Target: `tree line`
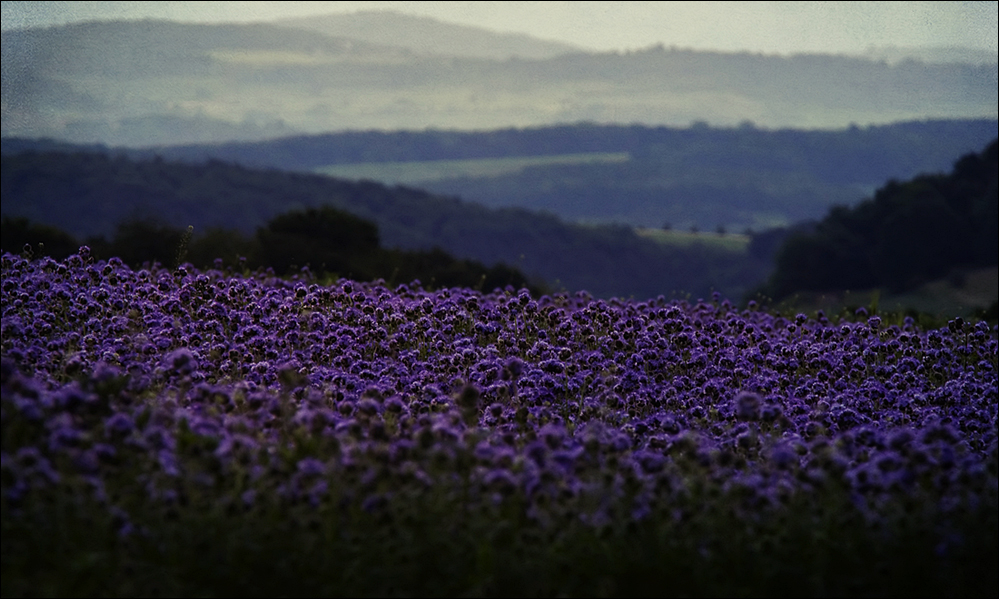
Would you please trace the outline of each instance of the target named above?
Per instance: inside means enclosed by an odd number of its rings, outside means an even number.
[[[103,149],[105,153],[144,162],[159,156],[165,160],[199,164],[214,159],[254,168],[307,172],[338,164],[482,159],[588,153],[627,154],[627,161],[579,164],[538,164],[519,171],[489,176],[457,176],[418,184],[435,195],[455,196],[491,207],[515,207],[550,212],[569,222],[615,223],[654,228],[667,221],[680,228],[754,230],[822,217],[833,204],[853,205],[890,178],[907,179],[922,173],[944,171],[960,154],[982,147],[998,134],[996,119],[957,119],[905,122],[834,130],[760,129],[747,122],[737,127],[712,127],[704,123],[685,128],[582,123],[530,128],[510,128],[487,131],[424,130],[420,131],[353,131],[284,137],[265,141],[191,145],[138,149]],[[72,147],[53,141],[4,139],[4,154],[34,150],[72,151]]]
[[[251,238],[259,226],[284,213],[330,206],[376,224],[382,247],[408,251],[429,251],[436,247],[453,256],[486,264],[507,264],[534,280],[547,281],[554,290],[585,290],[598,297],[710,296],[714,290],[733,300],[767,276],[771,261],[702,244],[685,247],[666,246],[638,236],[630,227],[619,225],[588,226],[564,222],[552,214],[512,208],[495,209],[418,189],[361,181],[348,181],[320,175],[250,168],[214,160],[192,165],[159,159],[139,160],[97,153],[26,152],[2,155],[2,214],[63,230],[78,239],[115,235],[115,223],[151,219],[181,230],[193,224],[196,235],[216,229],[235,230]]]
[[[879,189],[873,197],[853,207],[839,206],[833,208],[821,221],[789,233],[777,251],[775,269],[768,281],[757,291],[778,300],[800,291],[825,291],[851,289],[885,288],[893,292],[911,290],[928,281],[943,277],[955,268],[989,266],[999,264],[999,195],[999,156],[996,139],[980,153],[967,154],[958,160],[950,173],[921,175],[905,182],[891,181]]]
[[[381,247],[377,225],[330,206],[286,212],[272,219],[250,236],[233,229],[213,228],[199,235],[193,235],[193,227],[185,230],[151,219],[132,220],[119,223],[113,236],[93,236],[81,242],[59,228],[33,223],[24,217],[4,217],[0,222],[0,249],[5,252],[44,255],[62,259],[78,251],[80,245],[88,245],[96,258],[118,257],[134,268],[158,264],[169,266],[191,264],[202,269],[226,267],[241,270],[269,270],[286,277],[304,269],[321,278],[342,277],[360,281],[384,280],[389,285],[418,282],[425,288],[462,287],[491,291],[497,288],[527,288],[536,296],[548,291],[541,282],[531,281],[516,269],[500,264],[488,267],[475,260],[457,259],[440,248],[418,251],[406,251]]]
[[[446,284],[476,286],[488,268],[509,268],[539,287],[545,282],[552,291],[588,291],[597,297],[709,297],[714,290],[735,301],[760,294],[779,300],[800,291],[830,291],[879,287],[898,292],[947,274],[954,268],[996,264],[997,231],[996,150],[994,141],[980,154],[969,154],[957,161],[951,174],[924,174],[905,182],[892,181],[855,207],[835,206],[822,221],[754,234],[747,253],[732,252],[700,243],[688,247],[670,246],[639,237],[630,227],[619,225],[579,225],[562,222],[556,215],[511,208],[496,209],[416,189],[334,179],[323,176],[248,168],[216,161],[191,164],[84,153],[26,153],[3,156],[2,180],[5,249],[18,252],[23,244],[44,241],[50,252],[61,246],[75,252],[78,239],[101,251],[171,264],[189,223],[196,229],[187,246],[187,258],[197,265],[244,256],[248,265],[270,267],[279,272],[305,265],[356,278],[380,277],[397,282],[409,277]],[[319,230],[326,208],[344,213],[328,221],[329,231]],[[297,241],[287,236],[301,224],[311,231]],[[337,239],[352,241],[338,250],[324,247]],[[312,221],[297,225],[293,214],[306,214]],[[17,236],[30,224],[32,239]],[[340,225],[355,233],[331,233]],[[159,250],[139,248],[160,243]],[[471,271],[472,276],[444,272]]]

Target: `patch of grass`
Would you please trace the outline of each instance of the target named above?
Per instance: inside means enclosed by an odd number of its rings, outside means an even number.
[[[770,309],[783,314],[799,312],[813,314],[820,309],[828,315],[849,314],[861,307],[886,315],[896,315],[900,321],[903,316],[912,316],[922,326],[929,328],[943,326],[949,320],[960,316],[988,319],[987,310],[999,300],[999,267],[986,267],[972,270],[958,270],[943,278],[929,282],[911,291],[895,294],[879,289],[833,291],[824,293],[802,292],[772,305]]]
[[[310,52],[290,50],[253,50],[241,49],[237,51],[218,50],[207,53],[212,59],[222,63],[259,68],[272,67],[312,67],[342,64],[364,64],[381,65],[404,64],[407,58],[404,53],[389,51],[378,53],[369,53],[362,56],[355,53],[346,53]]]
[[[624,162],[629,160],[629,154],[625,152],[591,152],[544,156],[527,156],[457,160],[363,163],[331,165],[318,168],[316,172],[326,175],[348,179],[366,179],[391,184],[407,184],[463,177],[488,177],[517,172],[532,166],[546,166],[560,164],[579,164]]]
[[[727,233],[722,235],[716,232],[696,232],[647,228],[636,228],[635,232],[640,236],[663,244],[686,247],[698,243],[730,251],[744,253],[747,249],[751,239],[749,235]]]

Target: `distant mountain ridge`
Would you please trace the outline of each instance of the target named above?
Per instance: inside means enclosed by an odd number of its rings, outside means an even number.
[[[996,53],[989,50],[957,46],[902,47],[890,46],[868,48],[860,56],[873,60],[882,60],[893,63],[909,60],[935,64],[974,64],[979,65],[996,64],[999,60]]]
[[[103,22],[2,32],[1,135],[50,138],[78,143],[136,146],[270,139],[290,134],[356,130],[441,129],[482,130],[581,122],[685,126],[696,121],[725,126],[749,121],[760,127],[831,128],[919,119],[992,118],[999,116],[996,65],[874,61],[855,57],[820,55],[772,56],[655,48],[626,53],[560,53],[549,58],[497,60],[473,56],[484,49],[466,41],[469,32],[449,26],[450,36],[417,48],[416,24],[412,39],[397,33],[395,46],[370,42],[359,37],[382,20],[390,32],[398,15],[376,13],[354,17],[372,22],[357,29],[352,39],[279,24],[197,25],[163,21]],[[501,49],[510,39],[482,34],[483,45]],[[444,55],[428,51],[455,52],[465,45],[466,56]]]
[[[274,21],[278,25],[319,32],[333,37],[356,40],[388,46],[404,48],[415,53],[448,56],[505,60],[510,58],[533,59],[546,59],[570,53],[592,52],[592,50],[564,43],[538,39],[529,35],[500,33],[481,28],[447,23],[431,18],[404,14],[392,11],[362,11],[358,13],[322,15]]]

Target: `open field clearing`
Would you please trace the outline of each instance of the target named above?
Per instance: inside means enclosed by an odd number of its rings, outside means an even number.
[[[332,165],[315,169],[318,173],[341,178],[358,180],[365,179],[390,184],[415,184],[423,182],[462,177],[487,177],[518,172],[528,167],[537,166],[625,162],[630,158],[627,152],[595,152],[542,156],[529,156],[459,160],[445,160],[402,162],[390,162]]]
[[[237,65],[244,67],[267,68],[296,66],[301,67],[316,67],[347,64],[352,65],[369,65],[373,66],[402,65],[410,61],[410,57],[403,53],[392,49],[381,51],[369,51],[363,54],[351,53],[311,52],[284,50],[266,50],[214,51],[209,53],[210,58],[219,62]],[[349,51],[352,43],[344,41],[344,49]]]
[[[644,228],[635,228],[637,235],[668,245],[687,246],[697,243],[708,245],[736,252],[745,252],[751,239],[750,235],[731,233],[719,233],[710,231],[698,232]]]
[[[909,311],[917,311],[938,319],[948,319],[960,316],[966,317],[976,311],[985,309],[999,298],[999,270],[995,266],[976,269],[962,269],[945,278],[929,282],[910,292],[895,294],[876,289],[852,290],[824,294],[814,293],[801,293],[776,305],[775,309],[783,311],[803,311],[809,314],[821,309],[828,314],[836,314],[859,307],[876,306],[880,313],[905,313]]]

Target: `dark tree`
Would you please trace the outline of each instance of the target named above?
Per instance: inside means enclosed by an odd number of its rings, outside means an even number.
[[[103,236],[88,239],[87,244],[93,249],[95,257],[103,259],[117,257],[130,266],[137,267],[145,263],[158,263],[170,267],[175,266],[183,260],[188,235],[186,231],[172,227],[154,219],[128,220],[117,225],[114,236],[109,243]]]
[[[0,251],[20,254],[28,246],[32,255],[37,256],[46,255],[56,259],[61,260],[77,252],[81,244],[70,235],[54,227],[31,223],[28,219],[17,217],[13,218],[5,217],[0,222]]]
[[[971,266],[990,266],[999,263],[999,193],[997,189],[999,170],[998,141],[993,141],[983,152],[962,157],[949,175],[923,175],[906,182],[891,181],[877,191],[873,197],[852,208],[834,207],[812,232],[802,232],[788,236],[776,254],[776,269],[761,292],[778,300],[796,291],[826,291],[885,287],[894,292],[910,290],[925,282],[943,277],[956,268]]]
[[[258,254],[254,257],[254,264],[271,267],[281,274],[306,266],[317,272],[324,272],[357,279],[369,279],[374,277],[373,264],[380,250],[378,230],[374,224],[349,213],[329,207],[286,213],[273,219],[257,231]]]

